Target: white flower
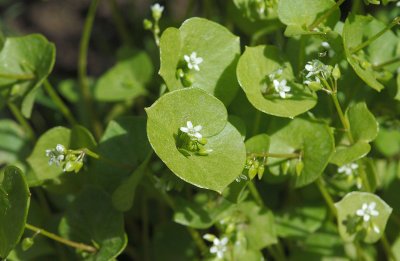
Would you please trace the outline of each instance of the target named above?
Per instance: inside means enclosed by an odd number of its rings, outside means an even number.
[[[278,75],[278,77],[282,75],[283,71],[282,67],[281,69],[280,67],[279,69],[275,71],[268,75],[269,79],[272,81],[276,79],[277,77]]]
[[[202,128],[201,124],[194,127],[191,121],[187,121],[187,127],[180,127],[180,130],[183,132],[188,134],[191,138],[195,138],[200,139],[202,138],[202,136],[199,132]]]
[[[152,15],[155,20],[159,20],[161,17],[162,13],[164,9],[165,8],[158,3],[155,4],[151,6]]]
[[[316,59],[313,60],[308,62],[307,63],[305,66],[305,70],[309,71],[306,77],[308,79],[313,76],[318,76],[316,75],[321,74],[324,78],[328,78],[331,72],[330,71],[329,66],[328,66],[324,64],[320,61]]]
[[[64,162],[65,156],[65,148],[63,145],[59,144],[57,144],[55,149],[47,149],[45,152],[47,157],[49,157],[49,159],[48,164],[51,165],[54,163],[55,164],[58,166],[60,165],[63,160]]]
[[[324,41],[324,42],[321,43],[321,47],[322,46],[327,49],[331,48],[330,47],[330,44],[329,43]]]
[[[188,68],[191,69],[195,69],[196,71],[200,71],[199,64],[201,64],[203,62],[203,58],[199,57],[197,57],[197,53],[195,52],[193,52],[189,55],[191,56],[185,55],[184,54],[184,59],[187,63]]]
[[[365,222],[371,221],[370,220],[372,215],[373,216],[375,217],[379,215],[379,213],[376,209],[375,211],[376,203],[374,202],[369,203],[371,204],[364,203],[361,208],[356,211],[356,215],[362,217],[364,221]],[[376,231],[376,229],[374,226],[374,230]],[[377,233],[379,233],[378,231]]]
[[[399,0],[396,4],[397,7],[400,7],[400,2]]]
[[[281,98],[285,98],[287,97],[286,93],[290,91],[291,89],[292,88],[286,85],[287,82],[284,78],[282,81],[274,80],[273,83],[275,90],[279,94]]]
[[[236,182],[240,182],[242,180],[247,180],[247,177],[245,175],[241,174],[235,179]]]
[[[352,175],[355,170],[358,169],[358,164],[354,163],[350,163],[345,165],[344,165],[338,168],[338,173],[344,173],[348,176]]]
[[[228,238],[226,237],[224,237],[220,240],[217,238],[216,237],[213,241],[213,245],[210,249],[210,253],[215,254],[216,254],[219,259],[223,258],[224,254],[227,250],[227,246],[226,246],[228,242]]]

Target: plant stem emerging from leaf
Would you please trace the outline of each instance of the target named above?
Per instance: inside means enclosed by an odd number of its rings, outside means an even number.
[[[309,29],[307,30],[311,31],[315,28],[321,23],[325,21],[332,13],[340,7],[340,5],[346,0],[340,0],[334,5],[326,12],[307,28]]]
[[[25,228],[47,237],[56,241],[74,248],[88,252],[93,253],[97,252],[97,250],[95,247],[81,243],[76,242],[66,239],[54,234],[42,229],[32,225],[25,223]]]

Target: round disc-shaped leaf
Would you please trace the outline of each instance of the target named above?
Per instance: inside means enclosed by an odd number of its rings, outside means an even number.
[[[295,186],[300,187],[311,183],[319,177],[328,163],[330,158],[334,151],[334,139],[330,128],[325,124],[320,122],[298,118],[290,121],[287,125],[270,136],[270,153],[275,153],[284,154],[297,152],[297,153],[301,154],[301,159],[304,165],[300,175],[296,175]],[[268,161],[270,165],[283,159],[281,159],[269,158]]]
[[[26,117],[30,116],[36,91],[51,71],[53,67],[55,59],[55,47],[53,43],[48,42],[46,38],[41,35],[33,34],[28,36],[18,37],[11,37],[7,38],[0,52],[0,87],[6,87],[13,88],[12,95],[23,97],[22,108],[22,112]]]
[[[392,211],[392,208],[384,202],[381,198],[374,194],[365,192],[350,192],[340,201],[335,204],[338,215],[338,226],[341,237],[346,241],[353,241],[358,234],[353,232],[354,226],[354,219],[358,217],[364,222],[364,220],[355,213],[363,208],[364,203],[369,207],[371,203],[375,204],[374,210],[379,213],[376,215],[370,215],[369,223],[370,227],[363,236],[362,240],[367,243],[373,243],[379,240],[382,235],[383,235],[387,221]],[[379,232],[373,230],[373,225],[378,228]]]
[[[2,180],[0,186],[0,257],[5,260],[11,250],[16,246],[20,239],[24,230],[28,212],[30,196],[29,190],[23,174],[19,169],[13,166],[5,167],[4,174],[0,173],[0,180]]]
[[[60,222],[59,229],[61,235],[69,239],[91,245],[95,244],[99,248],[95,255],[89,255],[85,260],[112,260],[118,256],[123,250],[128,242],[124,230],[124,222],[122,212],[115,210],[112,204],[111,199],[107,193],[97,188],[88,187],[76,199]]]
[[[240,84],[250,102],[254,107],[263,112],[269,114],[282,117],[293,117],[309,110],[315,106],[317,101],[316,95],[307,88],[293,82],[294,77],[290,63],[286,60],[278,49],[273,46],[259,46],[255,47],[246,47],[244,54],[240,57],[237,69],[237,76]],[[290,97],[281,98],[279,94],[275,92],[274,87],[268,80],[269,75],[275,73],[279,69],[283,70],[279,80],[287,80],[287,85],[292,89],[289,91]],[[264,90],[272,94],[263,95]]]
[[[309,26],[318,18],[335,5],[335,2],[332,0],[321,0],[317,1],[311,0],[280,0],[278,3],[278,16],[282,23],[286,24],[288,27],[285,33],[287,35],[300,34],[309,33],[310,31]],[[334,25],[334,21],[337,21],[339,17],[339,12],[336,11],[325,23],[332,25]]]
[[[189,56],[194,52],[204,60],[199,65],[199,72],[194,69],[190,70],[192,77],[192,87],[197,87],[203,89],[212,94],[227,104],[231,102],[237,92],[238,88],[235,72],[237,61],[240,54],[240,45],[239,38],[231,33],[224,27],[218,24],[202,18],[192,18],[185,21],[179,29],[169,28],[162,35],[160,41],[160,74],[166,83],[169,90],[174,90],[183,88],[183,84],[177,76],[177,69],[186,66],[184,59],[184,54]]]
[[[246,155],[245,147],[240,133],[227,121],[227,113],[223,103],[214,97],[202,90],[197,88],[189,88],[174,91],[163,96],[150,107],[146,109],[148,115],[147,132],[150,143],[157,154],[172,171],[178,176],[184,180],[196,186],[210,189],[220,192],[236,178],[241,172],[244,166]],[[207,156],[185,156],[177,149],[176,142],[176,137],[180,127],[186,126],[187,121],[191,121],[195,127],[197,124],[202,126],[201,134],[207,139],[206,149],[213,149]]]
[[[367,60],[357,52],[353,53],[353,50],[365,41],[375,35],[386,27],[386,25],[370,16],[355,15],[353,14],[346,19],[343,29],[343,42],[346,55],[348,61],[358,76],[368,85],[378,91],[379,91],[385,87],[377,80],[377,75],[373,68],[372,64],[379,64],[392,59],[395,55],[398,39],[394,33],[390,30],[386,32],[377,39],[372,42],[369,46],[364,48],[365,54],[369,57],[370,61]]]

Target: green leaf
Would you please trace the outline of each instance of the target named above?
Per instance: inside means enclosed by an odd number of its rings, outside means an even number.
[[[213,190],[220,192],[234,180],[243,170],[246,156],[245,147],[241,135],[227,120],[227,112],[222,102],[198,88],[187,88],[168,93],[155,102],[152,106],[146,109],[148,115],[147,130],[150,143],[157,154],[168,167],[173,172],[182,179],[196,186]],[[186,126],[187,121],[191,121],[195,127],[197,124],[202,126],[201,134],[206,138],[208,142],[204,148],[213,150],[206,156],[185,156],[177,149],[176,142],[176,137],[180,127]]]
[[[114,162],[112,163],[101,160],[96,160],[92,166],[89,174],[92,182],[101,186],[106,190],[112,192],[124,183],[126,178],[130,177],[133,172],[148,156],[151,151],[151,147],[147,139],[146,130],[146,119],[143,117],[137,117],[127,116],[111,121],[108,125],[101,139],[97,149],[98,154],[110,161]]]
[[[309,110],[315,106],[317,101],[316,95],[307,88],[303,86],[293,82],[294,78],[290,63],[286,60],[281,52],[275,46],[260,46],[256,47],[246,47],[244,54],[240,57],[237,69],[237,76],[240,84],[251,104],[257,109],[265,113],[282,117],[293,117]],[[283,71],[279,81],[284,79],[288,81],[287,85],[291,88],[290,93],[292,97],[282,98],[274,90],[272,82],[268,82],[268,75],[275,73],[278,69],[282,69]],[[267,95],[263,95],[262,89],[272,93]]]
[[[394,98],[399,101],[400,101],[400,72],[397,76],[397,92],[395,97]]]
[[[100,78],[96,85],[94,95],[97,100],[110,102],[115,101],[120,101],[129,99],[133,99],[141,95],[146,95],[145,84],[150,81],[151,77],[153,74],[153,66],[149,56],[144,52],[139,52],[139,53],[126,60],[120,61],[110,69],[103,75]]]
[[[190,201],[182,198],[178,198],[175,200],[176,208],[174,214],[174,221],[179,224],[186,226],[192,227],[198,229],[203,229],[211,227],[224,213],[226,211],[232,207],[232,203],[222,199],[218,200],[208,200],[207,195],[203,194],[199,194],[194,200]]]
[[[1,146],[0,155],[0,164],[13,163],[19,159],[23,159],[28,151],[27,152],[28,140],[23,129],[19,125],[13,121],[8,119],[0,120],[0,142]]]
[[[399,153],[400,153],[400,133],[399,131],[395,129],[391,129],[379,128],[379,132],[377,137],[374,141],[375,148],[386,157],[392,157]]]
[[[368,109],[365,103],[358,103],[348,108],[345,115],[348,120],[350,124],[350,131],[355,142],[362,141],[369,142],[375,139],[378,133],[378,124],[374,116]]]
[[[35,96],[37,90],[52,70],[55,60],[55,46],[41,35],[33,34],[22,37],[11,37],[7,38],[0,52],[0,88],[7,88],[3,95],[3,99],[7,99],[11,97],[16,98],[22,98],[21,110],[25,117],[30,117],[31,112]]]
[[[304,167],[300,176],[295,175],[295,187],[301,187],[306,185],[317,179],[322,173],[328,163],[331,156],[334,152],[334,139],[330,129],[326,124],[320,122],[298,118],[296,118],[279,130],[271,135],[270,136],[270,153],[280,153],[284,154],[289,153],[301,153]],[[281,161],[283,159],[269,158],[268,160],[268,164],[273,164]],[[297,162],[297,159],[292,160]]]
[[[326,13],[329,9],[335,5],[335,2],[331,0],[321,0],[317,1],[311,0],[280,0],[278,3],[278,16],[281,22],[288,26],[284,34],[288,36],[299,34],[304,34],[312,32],[308,28],[313,22]],[[335,11],[331,18],[324,22],[329,24],[333,27],[334,23],[329,21],[337,21],[339,17],[339,12]]]
[[[392,211],[392,208],[384,202],[381,198],[374,194],[365,192],[350,192],[340,201],[335,204],[338,214],[338,226],[341,237],[346,241],[352,241],[358,238],[367,243],[373,243],[379,240],[382,235],[383,235],[387,221]],[[356,215],[357,210],[362,209],[364,203],[368,205],[374,202],[376,205],[375,210],[379,212],[378,216],[371,216],[369,222],[365,222],[362,218]],[[362,225],[368,227],[361,231],[356,233],[354,231],[356,222],[358,217]],[[373,230],[372,225],[379,227],[379,233]]]
[[[395,34],[389,30],[362,50],[356,53],[352,53],[352,50],[357,47],[362,43],[369,39],[385,28],[387,25],[379,21],[370,16],[364,16],[351,14],[347,18],[343,30],[343,42],[346,55],[348,61],[358,76],[369,86],[378,91],[379,91],[385,87],[377,80],[378,75],[374,70],[372,66],[385,62],[391,59],[395,56],[398,40]]]
[[[10,166],[5,168],[4,172],[0,173],[0,181],[1,179],[0,191],[0,257],[6,259],[9,253],[18,243],[23,233],[28,213],[30,197],[30,193],[22,172],[17,168],[13,166]]]
[[[247,196],[249,192],[244,188],[246,188],[249,181],[240,179],[238,183],[236,180],[226,187],[222,193],[222,196],[227,200],[233,203],[238,203],[246,199]]]
[[[229,104],[233,99],[238,89],[237,78],[236,80],[235,70],[238,58],[240,54],[240,47],[239,38],[231,33],[224,27],[211,21],[201,18],[192,18],[185,21],[179,29],[169,28],[162,34],[160,41],[160,69],[159,73],[166,83],[169,90],[176,90],[184,87],[181,79],[177,78],[177,69],[181,68],[185,68],[184,55],[189,55],[193,52],[197,52],[197,57],[203,58],[203,62],[199,65],[200,71],[191,70],[190,73],[193,80],[192,87],[197,87],[202,89],[215,96],[226,104]]]
[[[90,245],[94,245],[99,247],[98,251],[94,254],[89,256],[84,260],[111,260],[117,257],[123,250],[128,242],[124,230],[124,223],[123,214],[114,209],[110,198],[108,194],[97,188],[91,187],[86,189],[77,197],[72,205],[67,211],[66,215],[60,220],[59,229],[60,233],[63,237]]]
[[[276,223],[277,235],[284,238],[289,237],[306,237],[313,233],[322,226],[322,224],[326,216],[326,206],[310,205],[307,206],[292,206],[286,211],[282,211],[275,215]]]
[[[367,155],[369,152],[371,148],[369,144],[363,141],[361,141],[349,146],[340,146],[336,147],[336,150],[330,161],[330,163],[337,164],[335,165],[341,166],[357,160]]]
[[[269,150],[270,142],[270,138],[268,135],[264,134],[261,134],[254,136],[247,140],[246,140],[245,144],[247,153],[249,154],[254,153],[267,153]]]
[[[237,210],[240,214],[245,216],[246,221],[243,227],[243,231],[246,237],[247,241],[248,248],[251,249],[259,250],[269,245],[277,243],[277,238],[273,212],[267,209],[259,207],[257,204],[251,201],[241,203],[237,206]]]
[[[81,149],[86,148],[94,150],[96,146],[96,143],[92,135],[88,130],[81,126],[74,126],[71,130],[64,127],[56,127],[49,130],[42,135],[38,140],[31,154],[27,159],[28,162],[34,171],[38,182],[39,181],[50,180],[55,179],[64,173],[62,167],[48,164],[49,159],[46,155],[46,149],[54,149],[59,143],[68,149]]]
[[[146,172],[146,169],[152,154],[149,154],[146,160],[141,164],[138,167],[130,176],[123,180],[119,186],[115,190],[112,195],[112,201],[115,208],[120,211],[128,211],[132,207],[134,200],[137,187],[142,179]]]

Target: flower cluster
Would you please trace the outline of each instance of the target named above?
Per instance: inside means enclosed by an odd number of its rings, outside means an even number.
[[[159,33],[160,35],[159,20],[161,19],[163,11],[164,11],[164,7],[162,6],[158,3],[155,3],[157,4],[152,5],[150,9],[151,9],[151,13],[154,20],[155,21],[151,21],[148,19],[144,19],[143,22],[144,29],[151,31],[152,31],[155,41],[158,47],[160,38]]]
[[[178,150],[186,156],[190,156],[193,152],[196,155],[205,156],[212,152],[212,149],[206,149],[205,146],[207,143],[207,139],[203,137],[203,135],[199,132],[203,129],[201,125],[194,126],[191,121],[187,121],[186,126],[180,127],[177,137],[176,143]]]
[[[200,66],[199,65],[203,62],[203,58],[197,56],[197,52],[193,52],[189,55],[184,55],[182,60],[176,72],[176,77],[181,80],[183,86],[188,87],[192,86],[193,82],[193,70],[197,72],[201,71],[200,70]]]
[[[187,66],[190,70],[193,69],[197,71],[200,71],[200,69],[199,65],[203,62],[203,58],[199,57],[197,57],[197,53],[195,52],[193,52],[189,55],[184,55],[184,60],[186,61],[187,65]]]
[[[261,179],[263,175],[265,170],[266,158],[267,157],[263,157],[262,159],[257,158],[259,157],[249,156],[247,159],[245,167],[248,171],[248,175],[251,181],[256,175],[257,175],[259,179]]]
[[[85,155],[84,151],[67,150],[62,144],[57,144],[55,148],[53,149],[48,149],[45,151],[46,155],[49,159],[48,163],[50,166],[54,164],[58,166],[61,166],[64,172],[70,172],[74,171],[76,174],[82,168]]]
[[[315,59],[308,62],[305,66],[306,75],[305,76],[305,80],[302,82],[305,84],[311,89],[315,91],[323,89],[329,93],[336,92],[336,85],[331,86],[329,82],[333,79],[336,82],[340,77],[340,70],[338,65],[333,66],[324,64],[319,60]],[[327,42],[325,46],[329,45]]]
[[[368,231],[371,227],[375,233],[380,233],[380,230],[378,226],[373,222],[373,218],[379,216],[379,212],[375,209],[376,205],[376,203],[374,202],[370,202],[369,204],[365,203],[363,203],[362,207],[356,211],[356,215],[362,218],[363,224],[363,225],[367,227],[367,229]]]

